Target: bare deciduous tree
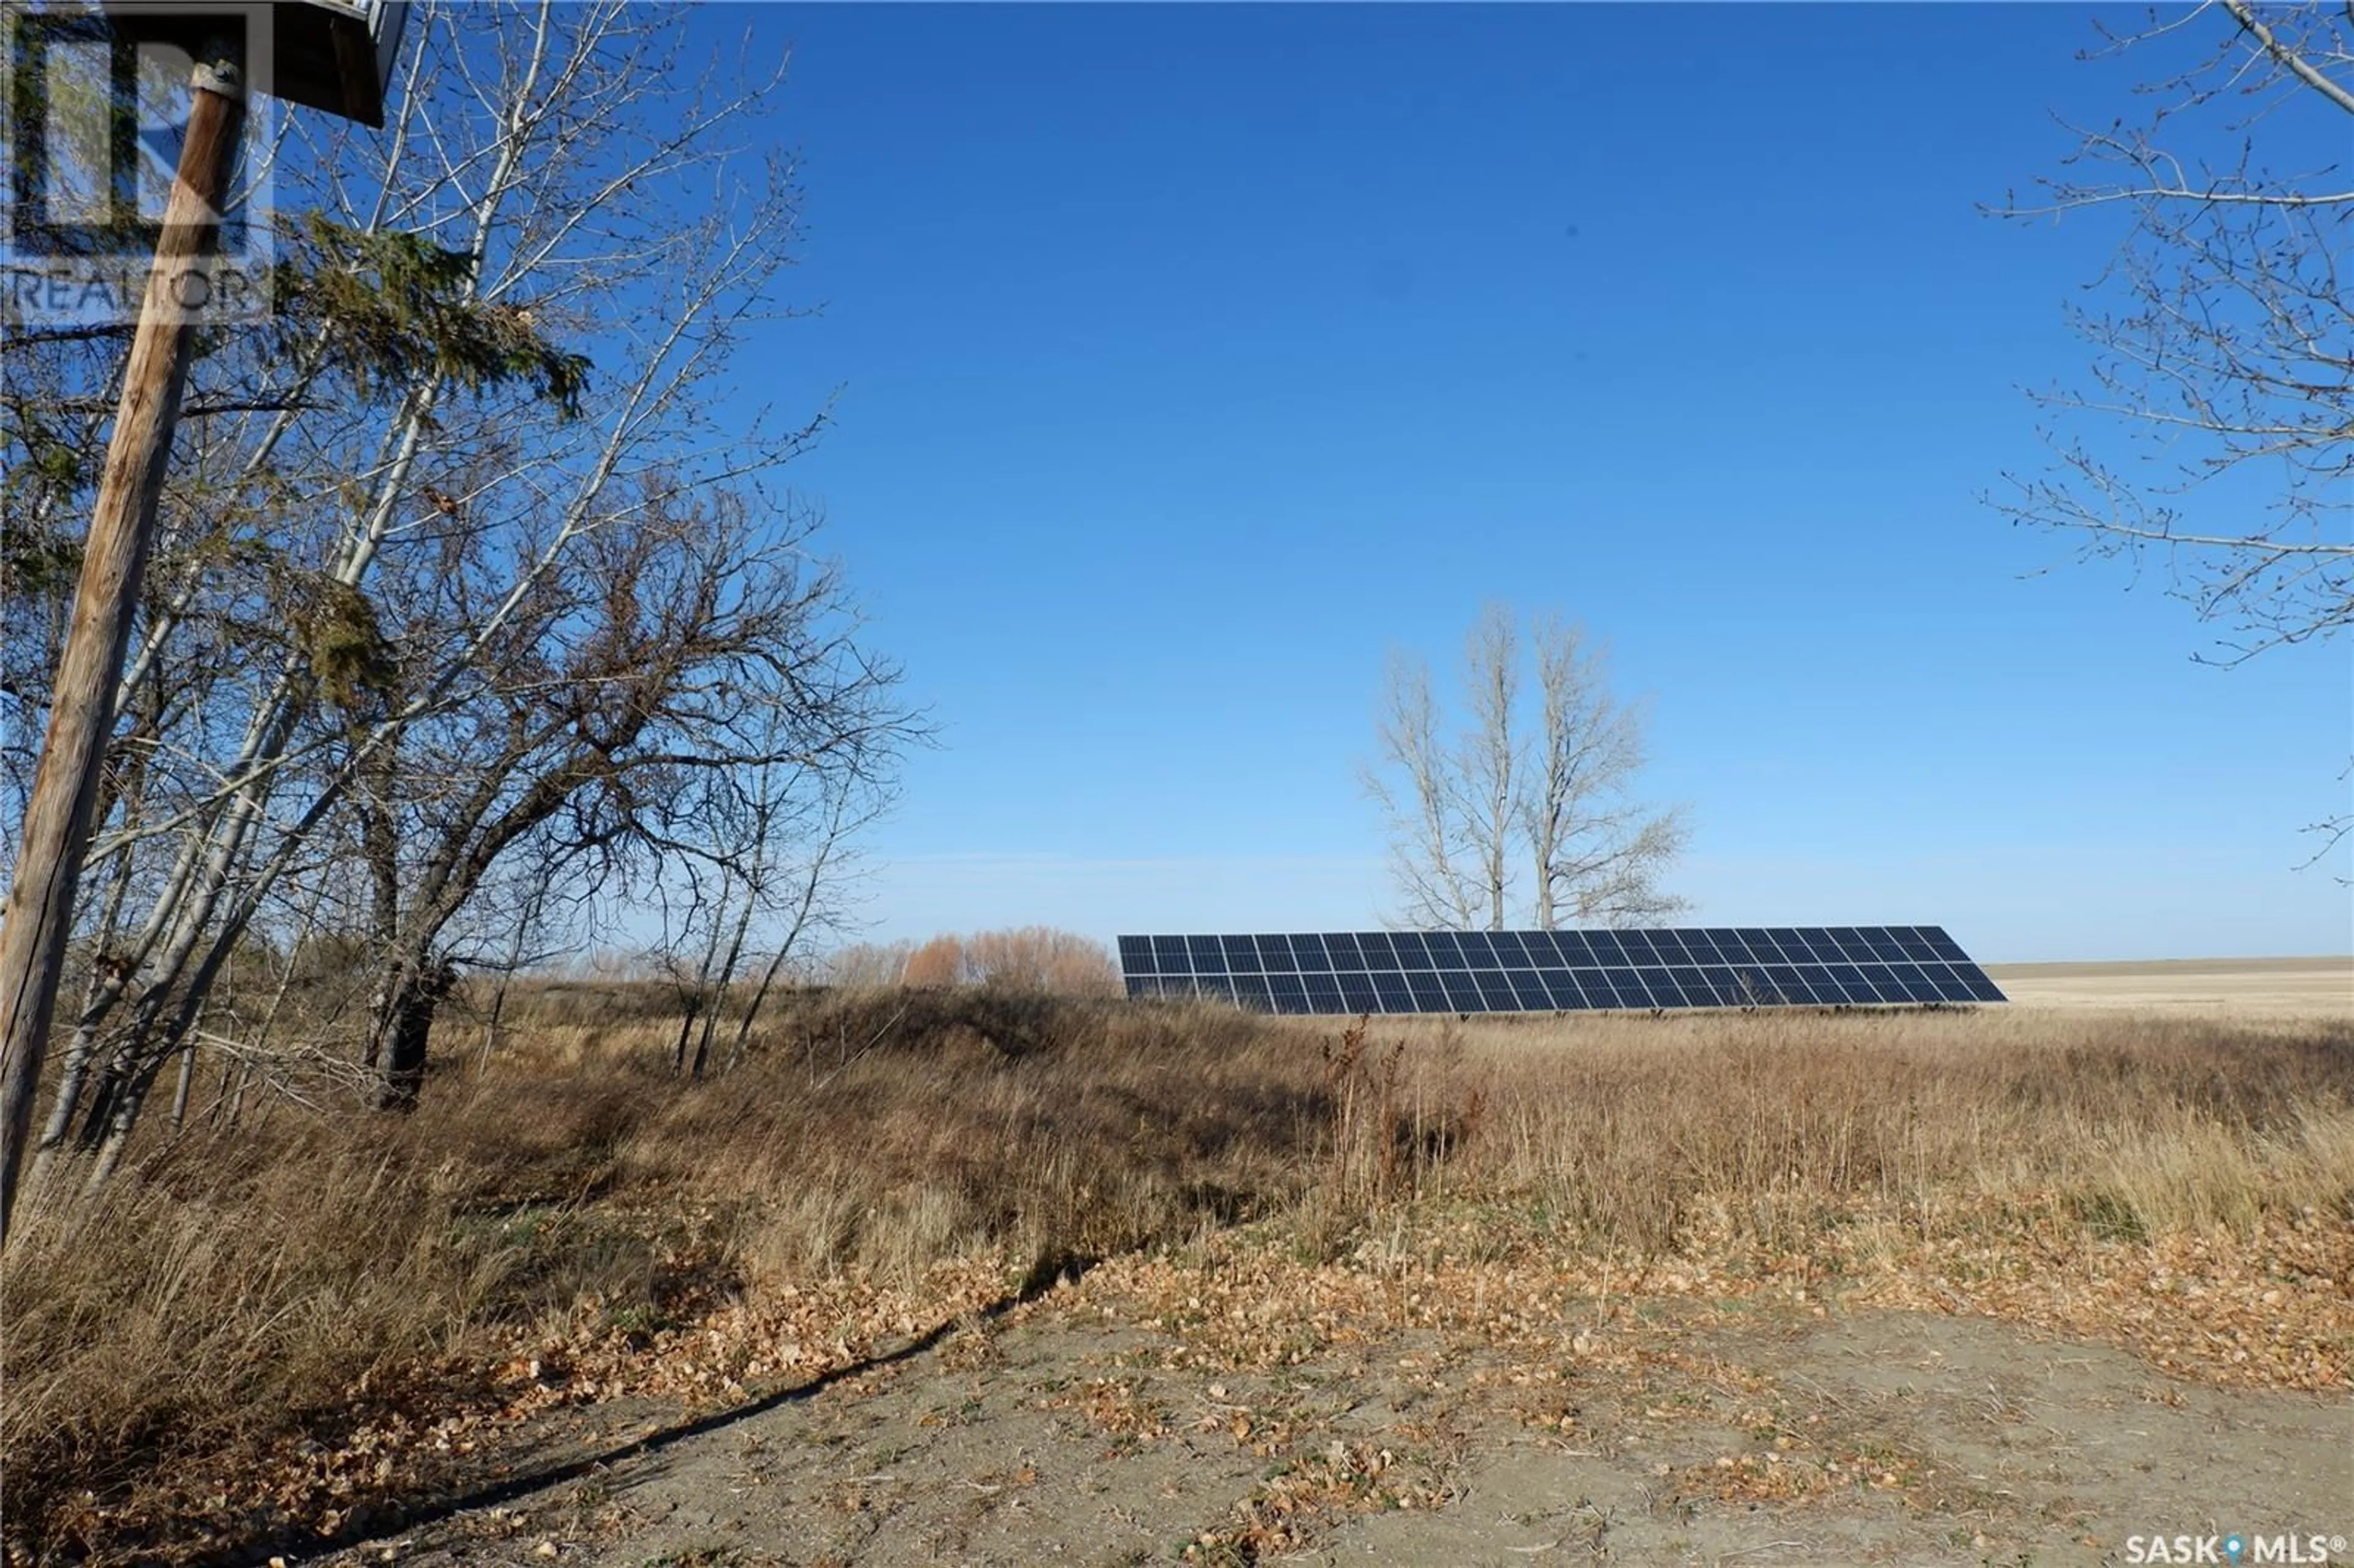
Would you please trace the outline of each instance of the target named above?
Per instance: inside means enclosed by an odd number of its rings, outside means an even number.
[[[2008,217],[2117,222],[2121,241],[2089,304],[2068,313],[2093,354],[2086,383],[2032,393],[2049,416],[2053,463],[2041,475],[2010,475],[1992,503],[2015,520],[2075,535],[2090,556],[2160,558],[2175,593],[2220,632],[2208,662],[2232,664],[2282,645],[2329,640],[2354,623],[2354,320],[2341,271],[2354,231],[2354,188],[2345,154],[2354,133],[2354,7],[2207,0],[2131,32],[2102,31],[2091,58],[2131,54],[2158,62],[2137,92],[2138,112],[2104,126],[2069,127],[2078,145],[2035,196],[1989,209]],[[2317,826],[2333,844],[2354,822],[2342,815]]]
[[[386,1104],[410,1104],[424,1069],[423,1049],[451,955],[441,938],[504,855],[527,853],[543,881],[617,884],[617,869],[655,878],[683,863],[720,873],[708,912],[706,975],[723,988],[741,961],[751,919],[779,894],[778,863],[824,801],[852,788],[880,791],[886,758],[911,725],[891,698],[896,673],[858,649],[837,573],[808,562],[809,521],[795,528],[755,514],[728,491],[679,493],[657,483],[656,493],[629,497],[624,516],[601,523],[514,618],[516,657],[447,724],[415,725],[377,748],[388,783],[358,805],[364,856],[379,884],[374,925],[383,984],[373,1006],[366,1059],[384,1066]]]
[[[1646,760],[1644,707],[1618,703],[1609,692],[1607,650],[1590,641],[1580,626],[1541,618],[1531,636],[1539,696],[1538,753],[1518,817],[1535,884],[1534,919],[1541,929],[1563,924],[1659,924],[1689,907],[1685,900],[1661,893],[1658,881],[1681,853],[1689,834],[1680,808],[1660,811],[1633,798],[1628,790]]]
[[[1548,929],[1565,924],[1624,926],[1659,923],[1687,906],[1659,885],[1688,837],[1680,809],[1658,810],[1631,792],[1645,760],[1643,708],[1617,702],[1608,689],[1606,655],[1576,626],[1542,616],[1523,632],[1509,607],[1490,605],[1468,636],[1459,676],[1467,723],[1450,734],[1426,661],[1402,653],[1392,658],[1378,729],[1378,756],[1363,780],[1390,821],[1393,870],[1403,900],[1399,918],[1407,927],[1503,929],[1517,917]],[[1526,695],[1532,676],[1534,712]]]
[[[1392,869],[1404,900],[1403,921],[1415,927],[1469,928],[1479,923],[1477,887],[1470,865],[1477,853],[1468,840],[1450,743],[1441,733],[1441,714],[1425,660],[1400,652],[1391,656],[1378,729],[1378,763],[1364,771],[1362,782],[1390,820]]]
[[[673,868],[688,895],[675,919],[666,896],[664,938],[653,958],[677,990],[680,1022],[672,1070],[699,1079],[711,1067],[726,1013],[736,1014],[724,1067],[740,1060],[755,1022],[789,963],[806,972],[804,941],[837,922],[836,896],[852,836],[883,810],[891,791],[855,741],[835,755],[790,750],[784,712],[772,705],[767,711],[759,757],[702,771],[674,813],[681,824],[665,832],[667,853],[655,863]],[[738,976],[756,969],[757,979],[739,986]]]

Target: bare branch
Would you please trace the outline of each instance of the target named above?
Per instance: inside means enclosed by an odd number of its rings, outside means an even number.
[[[1609,694],[1606,655],[1575,627],[1549,617],[1536,619],[1524,639],[1510,609],[1491,604],[1467,640],[1463,685],[1469,724],[1451,744],[1444,737],[1426,665],[1403,656],[1392,660],[1374,765],[1363,771],[1367,791],[1391,820],[1393,871],[1402,897],[1401,922],[1408,927],[1501,929],[1518,917],[1547,929],[1568,921],[1599,925],[1655,924],[1687,906],[1659,886],[1688,838],[1679,810],[1653,810],[1631,798],[1644,760],[1642,709],[1620,705]],[[1533,674],[1535,712],[1525,713],[1525,674]],[[1519,900],[1519,868],[1528,872],[1528,897]]]
[[[2354,93],[2328,79],[2300,52],[2285,46],[2245,0],[2222,0],[2222,4],[2248,32],[2254,36],[2267,55],[2287,71],[2344,111],[2354,115]]]
[[[1988,501],[2016,522],[2074,536],[2088,556],[2161,556],[2171,591],[2223,630],[2213,662],[2235,663],[2269,649],[2333,637],[2354,622],[2354,315],[2338,273],[2354,217],[2354,193],[2315,185],[2339,177],[2335,164],[2306,174],[2274,173],[2256,137],[2318,163],[2345,143],[2340,112],[2353,109],[2354,12],[2222,0],[2109,41],[2105,53],[2123,53],[2232,18],[2207,59],[2144,85],[2147,115],[2077,134],[2067,166],[2115,171],[2117,178],[2043,180],[2050,202],[1998,209],[2009,217],[2071,210],[2108,210],[2128,220],[2091,307],[2069,314],[2093,352],[2088,384],[2031,392],[2059,423],[2045,434],[2056,461],[2043,475],[2007,477],[2009,491]],[[2225,111],[2235,101],[2259,106],[2235,122]]]

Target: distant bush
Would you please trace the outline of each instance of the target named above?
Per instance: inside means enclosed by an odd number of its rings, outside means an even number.
[[[1096,940],[1044,925],[969,935],[942,934],[917,947],[907,948],[896,980],[908,986],[932,988],[966,984],[1037,991],[1070,995],[1114,995],[1119,991],[1118,972],[1108,948]],[[903,949],[869,949],[884,954]],[[865,983],[890,983],[878,978]],[[837,983],[858,983],[839,978]]]
[[[911,940],[885,944],[858,943],[835,951],[825,959],[822,970],[825,982],[835,986],[856,988],[896,985],[903,982],[908,962],[917,947]]]

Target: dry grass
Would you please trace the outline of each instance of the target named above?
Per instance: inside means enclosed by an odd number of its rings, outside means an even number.
[[[974,991],[842,993],[797,999],[736,1073],[697,1086],[667,1076],[668,1024],[635,995],[601,1012],[575,992],[524,999],[512,1045],[486,1067],[453,1068],[412,1118],[293,1118],[157,1149],[95,1205],[38,1205],[10,1248],[5,1286],[7,1525],[20,1552],[69,1552],[123,1527],[105,1510],[195,1456],[232,1457],[298,1431],[325,1432],[355,1401],[462,1401],[516,1333],[623,1332],[833,1275],[918,1288],[938,1259],[996,1258],[1013,1277],[1040,1259],[1179,1245],[1255,1219],[1323,1257],[1405,1212],[1476,1217],[1565,1255],[1639,1259],[1724,1242],[1801,1254],[1872,1225],[1926,1245],[2054,1222],[2085,1248],[2354,1216],[2354,1029],[2344,1023],[1972,1013],[1723,1016],[1331,1029],[1206,1009]]]
[[[1932,1013],[1596,1021],[1496,1030],[1463,1048],[1465,1075],[1489,1097],[1490,1126],[1478,1143],[1481,1187],[1530,1193],[1552,1203],[1585,1245],[1672,1249],[1701,1211],[1730,1212],[1737,1231],[1768,1245],[1802,1243],[1826,1213],[1864,1207],[1898,1213],[1926,1235],[1996,1202],[2056,1192],[2144,1234],[2323,1208],[2342,1213],[2354,1195],[2354,1028],[2343,1023],[2242,1026],[2213,1020]]]

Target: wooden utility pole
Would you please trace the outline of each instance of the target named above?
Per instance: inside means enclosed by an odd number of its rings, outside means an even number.
[[[0,1243],[7,1234],[66,949],[124,660],[185,383],[189,335],[209,296],[212,278],[200,263],[215,244],[243,119],[241,61],[217,57],[197,63],[186,134],[128,364],[51,698],[50,719],[24,819],[22,842],[0,927]]]

